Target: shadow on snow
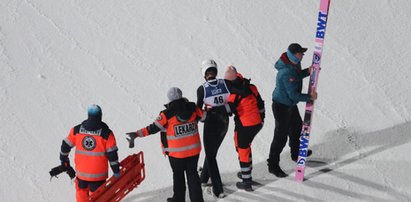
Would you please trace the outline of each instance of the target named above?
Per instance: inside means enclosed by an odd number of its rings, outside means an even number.
[[[407,122],[393,127],[378,131],[362,134],[357,134],[345,128],[330,132],[325,135],[326,141],[317,145],[312,145],[313,156],[308,158],[306,166],[312,169],[307,172],[304,184],[309,187],[334,192],[349,197],[359,199],[366,199],[372,201],[387,201],[387,198],[380,198],[371,194],[356,192],[328,184],[313,180],[322,175],[330,175],[385,193],[394,199],[390,201],[407,201],[411,197],[392,188],[361,178],[338,171],[338,169],[363,159],[410,142],[411,137],[408,133],[411,129],[411,123]],[[325,201],[320,198],[314,198],[301,194],[296,191],[270,186],[264,186],[280,180],[274,176],[268,173],[266,162],[262,162],[253,165],[253,180],[259,183],[253,187],[255,191],[251,192],[238,191],[234,184],[240,180],[237,177],[237,172],[221,173],[224,186],[225,193],[229,196],[235,193],[235,199],[228,197],[224,198],[224,201],[283,201],[287,202],[296,201]],[[124,201],[166,201],[165,194],[168,198],[172,196],[172,186],[164,188],[128,196]],[[284,180],[294,180],[295,163],[291,161],[289,153],[285,149],[281,156],[282,161],[281,164],[285,171],[291,175]],[[292,200],[284,197],[278,196],[278,192],[284,194],[294,197]],[[325,151],[325,153],[318,153],[315,151]],[[190,200],[187,194],[186,200]],[[260,190],[263,186],[265,190]],[[268,153],[269,148],[267,148],[267,157]],[[310,171],[314,168],[314,172]],[[296,186],[300,186],[296,182]]]

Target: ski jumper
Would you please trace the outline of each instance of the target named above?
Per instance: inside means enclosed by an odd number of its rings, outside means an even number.
[[[224,192],[217,161],[216,159],[219,148],[226,135],[229,124],[229,116],[225,111],[219,110],[221,106],[224,106],[227,102],[230,93],[225,80],[223,79],[213,79],[207,81],[197,89],[197,106],[204,109],[207,113],[207,118],[204,122],[203,139],[203,143],[206,156],[203,164],[203,168],[200,177],[202,183],[207,183],[211,177],[212,186],[214,195],[219,196],[219,194]]]

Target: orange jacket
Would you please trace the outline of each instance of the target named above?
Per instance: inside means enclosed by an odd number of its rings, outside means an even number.
[[[79,179],[87,181],[98,181],[105,180],[108,176],[108,165],[109,159],[108,155],[115,156],[114,158],[110,158],[110,164],[113,168],[113,165],[117,165],[118,170],[118,161],[116,141],[113,133],[108,127],[104,127],[100,129],[93,131],[88,131],[80,124],[71,129],[68,137],[63,140],[63,145],[66,144],[71,148],[76,146],[75,155],[75,163],[76,175]],[[68,155],[68,152],[63,154],[63,149],[61,155]]]
[[[241,124],[243,126],[254,126],[262,123],[265,111],[264,106],[264,102],[258,92],[257,87],[249,83],[249,80],[244,79],[240,77],[242,82],[241,86],[237,90],[235,85],[232,86],[231,94],[228,99],[228,103],[232,112],[236,115],[235,120],[237,124]]]
[[[184,98],[172,102],[168,105],[166,105],[167,109],[162,111],[154,123],[137,131],[138,134],[146,136],[161,131],[161,139],[163,154],[176,158],[184,158],[194,156],[199,154],[201,150],[201,143],[198,128],[198,121],[204,119],[205,115],[202,110],[197,107],[194,103],[189,102]]]

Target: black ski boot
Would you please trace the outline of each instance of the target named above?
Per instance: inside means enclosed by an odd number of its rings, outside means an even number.
[[[277,177],[279,178],[283,178],[289,176],[279,167],[281,166],[277,165],[275,166],[270,166],[269,168],[269,172],[273,174]]]
[[[244,180],[241,182],[237,182],[236,185],[237,188],[240,189],[244,190],[249,192],[254,191],[252,188],[251,180]]]
[[[267,158],[268,169],[269,173],[271,173],[275,175],[276,177],[281,178],[287,177],[288,175],[280,168],[279,163],[280,162],[273,162],[268,159]]]
[[[181,200],[179,201],[173,198],[174,197],[169,197],[168,199],[167,197],[167,202],[182,202],[186,200]]]

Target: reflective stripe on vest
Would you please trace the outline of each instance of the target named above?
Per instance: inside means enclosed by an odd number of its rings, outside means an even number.
[[[81,177],[86,178],[102,178],[108,176],[108,172],[94,174],[79,172],[80,171],[76,171],[77,176],[81,178]]]
[[[100,152],[84,151],[76,149],[75,153],[77,154],[91,156],[105,156],[106,154],[106,152]]]
[[[184,147],[174,148],[163,148],[163,152],[181,152],[186,151],[199,147],[201,147],[201,143],[198,143]]]
[[[189,137],[197,135],[197,131],[194,133],[189,135],[181,136],[167,136],[167,140],[176,140]]]

